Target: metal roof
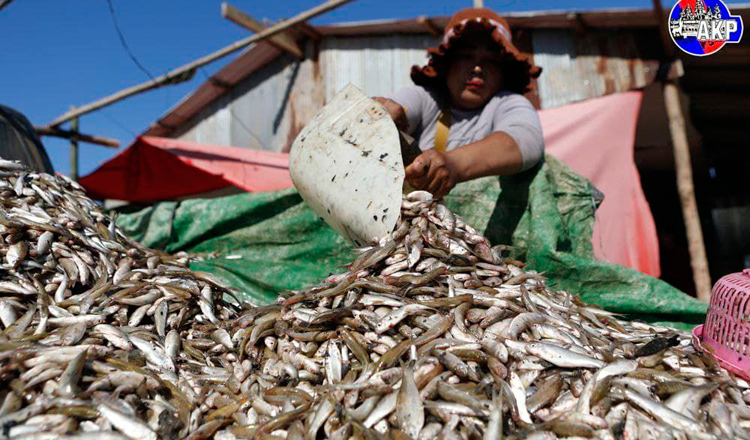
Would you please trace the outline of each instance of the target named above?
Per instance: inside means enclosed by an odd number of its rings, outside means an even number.
[[[655,27],[658,23],[652,9],[644,9],[619,8],[596,11],[544,11],[522,12],[503,14],[512,29],[555,29],[570,28],[578,29],[597,28],[622,28]],[[379,20],[343,23],[316,27],[317,31],[324,35],[368,35],[395,33],[426,33],[431,32],[429,26],[425,24],[425,18],[442,30],[448,23],[451,16],[437,16],[433,17],[419,17],[407,19]]]
[[[660,43],[656,45],[657,19],[652,9],[613,9],[600,11],[568,12],[553,11],[505,14],[514,34],[514,43],[524,52],[532,54],[536,63],[546,70],[537,83],[539,96],[529,96],[535,104],[547,107],[645,86],[655,78],[662,56]],[[379,83],[390,80],[396,85],[405,85],[410,65],[425,61],[423,48],[437,41],[437,33],[448,23],[449,15],[395,20],[381,20],[301,28],[296,31],[300,39],[307,38],[307,55],[314,58],[312,65],[303,61],[303,71],[313,69],[305,78],[312,78],[315,83],[305,86],[311,94],[319,93],[318,87],[323,89],[323,96],[310,99],[292,109],[291,121],[283,121],[287,133],[277,134],[280,123],[278,115],[273,121],[273,134],[266,136],[266,143],[282,141],[307,121],[306,114],[314,110],[306,107],[322,105],[345,82],[358,78],[370,82],[373,94],[383,89]],[[290,57],[266,42],[260,42],[245,51],[178,103],[143,134],[155,136],[170,136],[185,130],[184,125],[192,118],[213,115],[209,124],[220,131],[221,121],[237,113],[228,115],[225,107],[232,113],[231,102],[240,98],[235,88],[254,73],[269,66],[262,80],[268,82],[267,76],[281,72],[298,75],[287,67],[293,63]],[[292,85],[270,84],[272,92],[250,90],[243,83],[242,92],[257,100],[256,108],[263,108],[262,103],[270,106],[287,105]],[[213,136],[205,141],[276,150],[259,139],[240,143],[232,142],[232,135],[227,133],[228,139]],[[266,116],[254,112],[246,116],[259,117],[258,124],[268,124]],[[385,64],[372,63],[368,55],[379,57]],[[394,50],[398,52],[386,57],[382,50]],[[400,69],[397,73],[386,74],[385,67],[391,70]],[[237,112],[247,113],[247,102]],[[198,135],[190,137],[197,141],[202,141]]]

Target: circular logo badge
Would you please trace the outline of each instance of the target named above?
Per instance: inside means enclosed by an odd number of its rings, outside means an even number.
[[[733,16],[722,0],[680,0],[673,7],[668,17],[670,35],[677,46],[686,53],[696,56],[706,56],[716,53],[728,43],[737,43],[741,40],[743,29],[742,18],[738,16]]]

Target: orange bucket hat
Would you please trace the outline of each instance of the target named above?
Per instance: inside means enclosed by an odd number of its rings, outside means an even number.
[[[457,12],[451,19],[445,29],[442,41],[439,46],[428,49],[429,61],[425,67],[412,66],[411,77],[416,85],[440,88],[445,86],[445,75],[449,62],[449,56],[451,49],[463,36],[477,32],[485,32],[499,45],[504,55],[503,60],[503,88],[517,93],[524,93],[528,91],[531,79],[536,78],[541,74],[541,69],[531,63],[528,57],[522,54],[512,43],[512,35],[506,20],[492,10],[484,8],[469,8]]]

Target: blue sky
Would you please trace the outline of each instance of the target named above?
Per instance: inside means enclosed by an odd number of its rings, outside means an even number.
[[[0,12],[0,102],[21,111],[36,125],[43,125],[66,111],[73,105],[81,105],[148,79],[133,63],[119,42],[106,0],[16,0]],[[248,35],[247,31],[220,17],[221,0],[112,0],[118,22],[133,53],[152,74],[157,75],[211,52]],[[198,74],[190,82],[151,91],[82,117],[79,124],[82,132],[118,139],[124,149],[151,123],[202,82],[205,76]],[[420,15],[447,15],[472,4],[471,0],[454,1],[442,0],[357,0],[311,21],[316,24],[377,19],[414,17]],[[541,0],[529,1],[485,0],[485,5],[499,12],[563,9],[568,10],[586,10],[619,7],[651,8],[652,0],[575,0],[563,1]],[[291,17],[318,4],[323,0],[254,1],[234,0],[230,3],[258,19],[276,20]],[[80,174],[86,175],[118,151],[89,144],[80,144]],[[57,171],[68,174],[68,141],[52,138],[42,139]],[[232,56],[205,68],[210,75],[230,60]]]

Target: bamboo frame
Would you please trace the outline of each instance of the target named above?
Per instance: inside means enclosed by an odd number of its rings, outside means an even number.
[[[267,28],[267,26],[226,2],[223,2],[221,6],[222,17],[227,19],[240,26],[255,33],[261,32]],[[304,53],[293,37],[289,32],[282,32],[268,38],[269,43],[280,49],[290,53],[300,59],[304,58]]]
[[[76,137],[79,141],[87,143],[94,144],[110,148],[119,148],[120,144],[118,140],[99,136],[77,133],[71,130],[65,130],[56,128],[42,127],[34,127],[37,135],[42,136],[57,137],[66,139],[70,139]]]
[[[56,127],[74,118],[94,111],[134,95],[156,88],[191,78],[196,69],[242,49],[252,44],[277,34],[298,24],[350,2],[354,0],[329,0],[324,3],[299,14],[292,18],[274,25],[257,34],[247,37],[210,54],[168,72],[153,79],[122,90],[93,102],[78,107],[60,116],[48,124],[47,127]]]
[[[0,10],[1,10],[10,4],[13,0],[0,0]]]

